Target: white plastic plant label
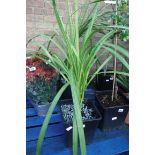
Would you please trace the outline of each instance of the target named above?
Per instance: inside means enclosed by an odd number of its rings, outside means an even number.
[[[31,71],[35,71],[36,69],[36,67],[30,67],[29,70]]]
[[[71,126],[65,129],[68,130],[66,131],[70,131],[73,127]],[[85,128],[85,124],[83,124],[83,128]]]
[[[117,117],[112,117],[112,120],[117,120]]]
[[[65,129],[68,131],[69,131],[73,128],[72,127],[72,126],[69,127]]]
[[[111,77],[110,80],[113,80],[113,77]]]
[[[119,114],[120,113],[124,111],[124,109],[118,109]]]
[[[116,4],[116,1],[112,1],[108,0],[103,2],[107,3],[105,4]]]

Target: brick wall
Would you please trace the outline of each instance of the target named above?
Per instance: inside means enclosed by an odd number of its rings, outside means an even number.
[[[50,0],[26,0],[26,21],[27,35],[27,40],[28,40],[34,35],[46,33],[52,33],[52,30],[56,29],[57,25],[56,26],[56,21],[54,16],[50,2]],[[58,7],[60,11],[60,13],[64,21],[65,21],[65,17],[66,13],[65,7],[64,0],[57,0]],[[81,2],[79,3],[83,3],[86,0],[78,0]],[[31,45],[30,49],[35,48],[34,46],[32,47]],[[40,41],[44,41],[42,38],[42,40],[37,39]],[[108,9],[110,9],[109,7]],[[98,39],[98,36],[97,37]]]
[[[55,25],[54,15],[53,17],[52,14],[52,10],[50,6],[46,1],[42,0],[26,0],[26,21],[27,35],[27,39],[29,39],[33,35],[41,33],[47,33],[51,31],[51,30]]]
[[[51,33],[52,29],[54,29],[56,28],[56,24],[55,17],[54,17],[50,2],[50,0],[26,0],[26,20],[27,36],[27,40],[33,36],[33,35],[43,33]],[[66,14],[65,11],[66,11],[65,9],[64,0],[57,0],[58,7],[63,18],[63,20],[65,20],[64,15]],[[81,0],[79,1],[83,2],[83,0]]]

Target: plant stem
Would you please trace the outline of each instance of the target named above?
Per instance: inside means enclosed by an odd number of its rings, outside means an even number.
[[[117,90],[116,85],[116,77],[117,63],[116,54],[117,50],[115,49],[114,65],[114,71],[113,84],[112,97],[112,101],[115,99],[113,98],[117,99],[117,93],[116,88]],[[114,37],[114,44],[117,45],[118,43],[117,32]],[[115,11],[116,9],[116,17],[117,15],[117,6],[118,0],[116,0]],[[117,24],[117,17],[113,22],[116,26]]]

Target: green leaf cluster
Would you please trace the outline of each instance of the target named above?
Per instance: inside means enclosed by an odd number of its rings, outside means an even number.
[[[26,82],[26,93],[27,97],[31,99],[32,100],[34,104],[40,104],[38,105],[43,104],[48,102],[52,102],[51,101],[54,97],[56,94],[57,88],[56,84],[57,86],[57,76],[52,78],[51,80],[46,80],[46,79],[42,77],[36,76],[33,80],[29,81]]]

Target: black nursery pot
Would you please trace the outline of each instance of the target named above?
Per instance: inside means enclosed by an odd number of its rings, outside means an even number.
[[[101,115],[97,109],[94,104],[92,104],[88,99],[89,108],[90,106],[93,110],[93,116],[95,116],[95,118],[87,120],[83,120],[84,130],[86,142],[86,144],[88,144],[92,143],[96,128],[98,127],[99,122],[102,118],[101,119]],[[62,117],[64,121],[64,125],[66,133],[67,147],[72,147],[72,132],[73,128],[71,127],[73,127],[72,122],[66,122],[66,120],[64,118],[64,114],[62,109],[62,105],[73,105],[73,101],[70,99],[66,100],[61,100],[61,109]]]
[[[103,74],[98,74],[95,79],[95,88],[97,92],[104,91],[109,91],[113,89],[113,77],[110,75],[105,75],[102,73]]]
[[[111,129],[119,127],[123,125],[124,123],[124,121],[128,112],[129,108],[129,101],[122,93],[118,92],[118,94],[122,99],[122,103],[118,105],[112,106],[107,106],[102,103],[100,96],[103,95],[110,95],[113,93],[110,91],[108,92],[101,92],[96,94],[96,105],[100,112],[102,116],[102,120],[99,123],[99,128],[102,130]]]

